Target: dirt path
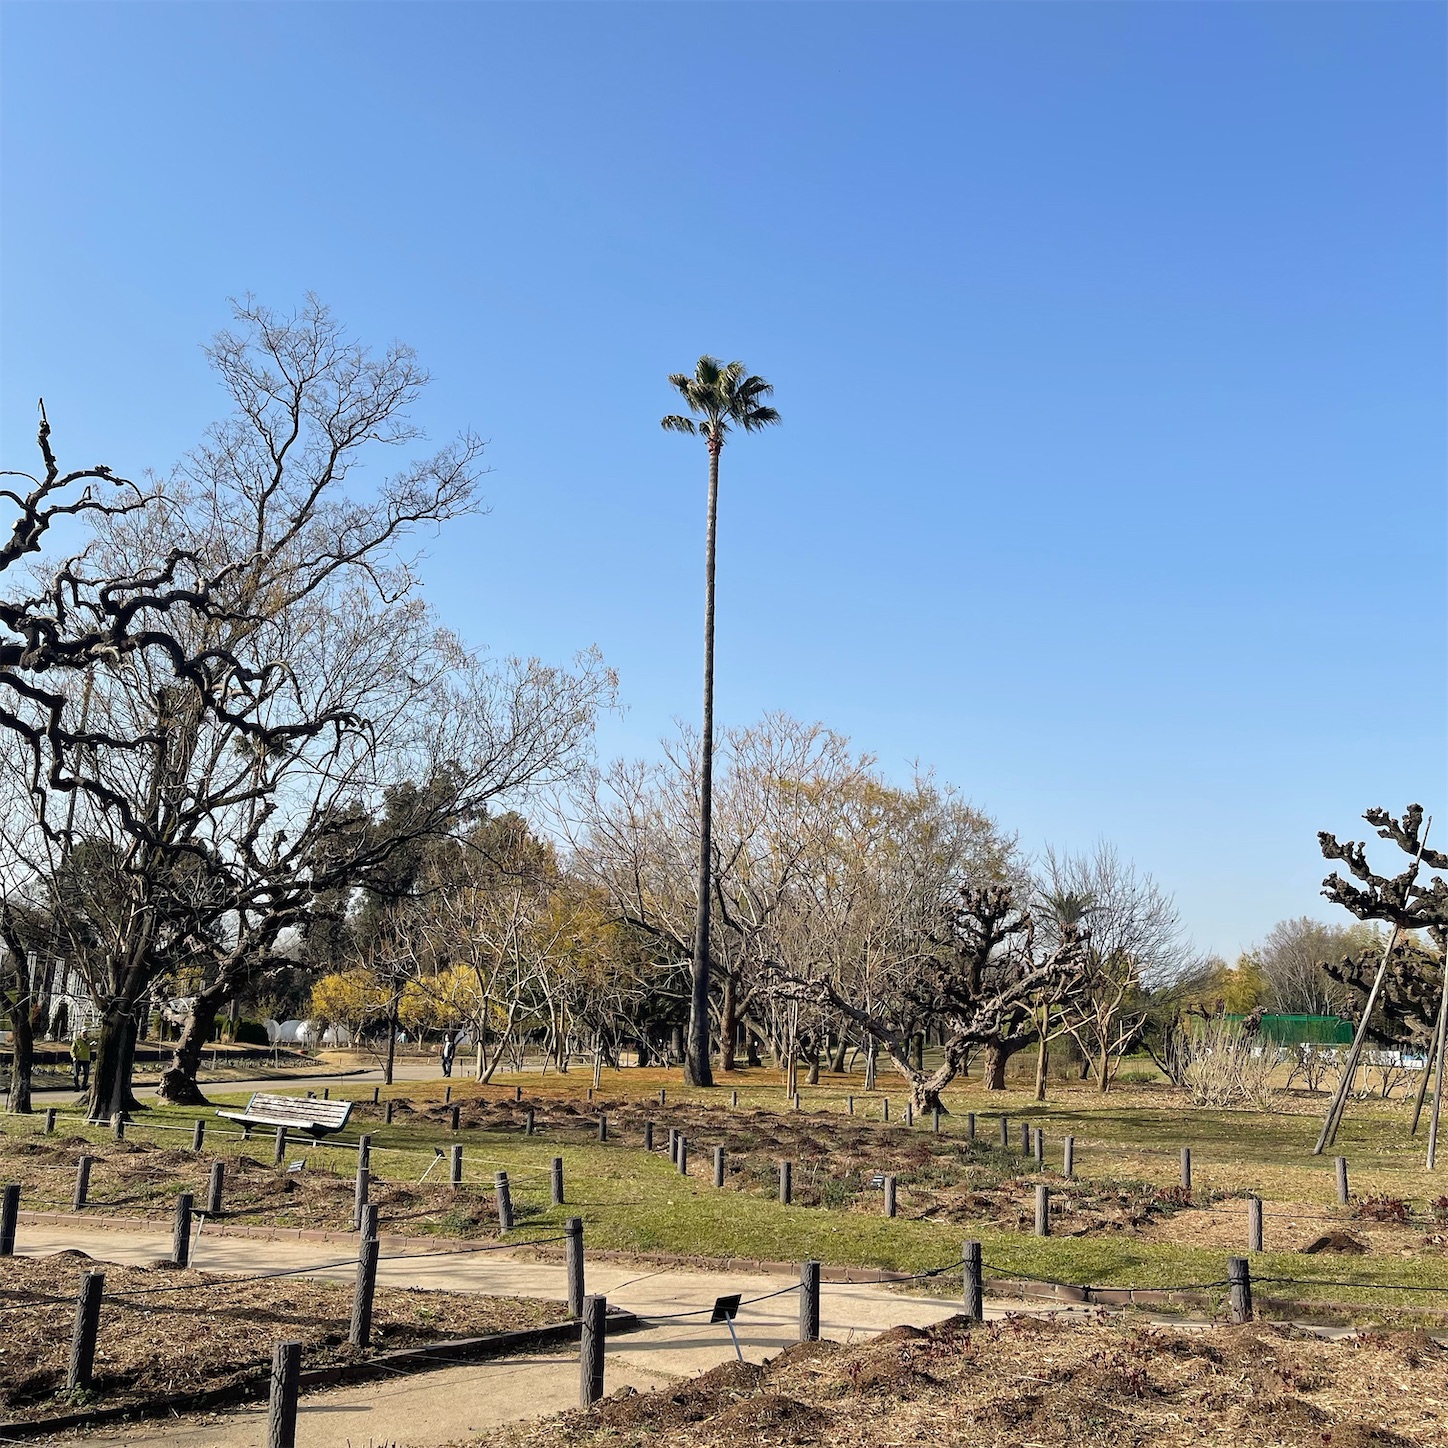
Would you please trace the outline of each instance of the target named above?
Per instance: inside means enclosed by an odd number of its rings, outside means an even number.
[[[446,1369],[307,1395],[298,1416],[298,1448],[397,1444],[397,1448],[441,1448],[503,1423],[577,1406],[577,1354],[570,1352]],[[702,1371],[734,1356],[726,1328],[709,1325],[705,1316],[669,1321],[666,1315],[710,1306],[718,1295],[739,1292],[748,1298],[790,1287],[795,1279],[783,1276],[651,1269],[601,1262],[588,1269],[587,1290],[652,1320],[644,1329],[609,1339],[605,1391],[628,1385],[642,1390]],[[498,1253],[448,1257],[413,1257],[382,1262],[378,1280],[394,1284],[565,1300],[564,1267]],[[910,1296],[878,1286],[824,1284],[821,1332],[843,1342],[905,1323],[924,1327],[959,1310],[952,1301]],[[338,1245],[207,1238],[202,1234],[192,1264],[206,1271],[241,1273],[316,1265],[319,1276],[351,1280],[353,1269]],[[250,1409],[207,1420],[107,1430],[72,1442],[101,1440],[148,1448],[259,1448],[265,1437],[264,1410]],[[131,1263],[154,1263],[170,1251],[165,1236],[22,1225],[17,1250],[33,1256],[77,1248],[99,1259]],[[744,1356],[758,1362],[798,1339],[798,1306],[794,1292],[743,1307],[736,1326]]]

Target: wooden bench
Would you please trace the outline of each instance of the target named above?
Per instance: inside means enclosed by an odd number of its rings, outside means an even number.
[[[300,1098],[255,1092],[251,1097],[244,1112],[217,1110],[216,1115],[241,1122],[245,1126],[275,1126],[307,1132],[318,1137],[343,1128],[348,1121],[353,1103],[308,1097]]]

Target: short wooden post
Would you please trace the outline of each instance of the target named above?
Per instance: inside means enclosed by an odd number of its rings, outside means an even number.
[[[57,1114],[56,1107],[46,1108],[44,1122],[44,1134],[49,1135],[54,1133]]]
[[[797,1113],[800,1109],[800,1096],[797,1091],[793,1093],[792,1100],[792,1109]]]
[[[1182,1147],[1180,1155],[1180,1185],[1184,1191],[1190,1192],[1192,1188],[1192,1156],[1190,1147]]]
[[[453,1132],[457,1132],[460,1128],[460,1105],[452,1104],[450,1111],[450,1127]]]
[[[560,1206],[564,1204],[564,1160],[561,1156],[557,1156],[552,1159],[550,1171],[550,1199],[553,1206]]]
[[[966,1140],[975,1141],[977,1126],[975,1112],[967,1112],[966,1117]]]
[[[394,1115],[395,1104],[391,1099],[385,1104],[384,1113],[384,1124],[388,1125],[392,1124]]]
[[[1248,1251],[1262,1253],[1264,1236],[1263,1209],[1262,1199],[1255,1194],[1248,1197]]]
[[[1074,1135],[1069,1135],[1064,1138],[1063,1153],[1063,1176],[1071,1180],[1074,1176]]]
[[[606,1142],[608,1138],[608,1127],[606,1113],[599,1116],[597,1126],[598,1138],[599,1142]]]
[[[73,1194],[72,1211],[79,1212],[86,1206],[90,1176],[94,1158],[84,1155],[78,1159],[76,1177]]]
[[[370,1169],[371,1135],[363,1134],[358,1139],[357,1147],[358,1165]]]
[[[1338,1205],[1347,1206],[1349,1199],[1348,1166],[1346,1156],[1336,1156],[1335,1161],[1336,1193]]]
[[[1234,1257],[1228,1259],[1228,1273],[1230,1308],[1232,1321],[1239,1324],[1251,1321],[1253,1316],[1250,1270],[1249,1262],[1246,1258]]]
[[[525,1109],[524,1122],[524,1134],[528,1136],[535,1134],[535,1108],[530,1105]]]
[[[941,1112],[939,1108],[935,1108],[932,1113],[933,1132],[939,1135],[941,1126]]]
[[[1020,1125],[1020,1150],[1023,1155],[1031,1155],[1031,1137],[1032,1129],[1029,1122],[1023,1121]]]
[[[604,1360],[607,1304],[605,1296],[593,1295],[586,1298],[583,1304],[580,1343],[580,1407],[586,1411],[604,1395]]]
[[[224,1162],[218,1160],[212,1163],[209,1171],[206,1207],[207,1218],[219,1216],[222,1212],[223,1202],[225,1167]]]
[[[369,1347],[380,1245],[376,1234],[363,1234],[359,1247],[349,1334],[349,1340],[354,1347],[363,1348]]]
[[[565,1225],[566,1269],[569,1316],[575,1318],[582,1317],[585,1292],[583,1230],[583,1219],[579,1217],[568,1218]]]
[[[717,1188],[722,1188],[725,1183],[725,1148],[716,1146],[713,1150],[713,1185]]]
[[[731,1107],[737,1108],[739,1103],[739,1094],[737,1089],[731,1090]]]
[[[909,1127],[914,1125],[914,1114],[913,1101],[907,1101],[905,1109],[905,1125]]]
[[[378,1104],[380,1097],[380,1087],[374,1086],[372,1096],[372,1104]]]
[[[514,1222],[508,1175],[506,1171],[498,1171],[495,1175],[495,1191],[500,1230],[505,1231],[513,1230]]]
[[[591,1086],[587,1088],[587,1102],[592,1103],[594,1099],[594,1088]]]
[[[330,1100],[330,1088],[325,1086],[322,1094],[324,1100]]]
[[[896,1215],[896,1177],[890,1174],[884,1176],[883,1189],[883,1212],[886,1217],[893,1219]]]
[[[687,1175],[688,1155],[688,1146],[686,1137],[681,1133],[679,1138],[676,1158],[677,1168],[680,1175]]]
[[[287,1128],[283,1126],[276,1129],[274,1148],[274,1165],[282,1166],[285,1162],[288,1139]]]
[[[104,1285],[104,1272],[89,1271],[83,1274],[77,1301],[67,1375],[67,1388],[73,1390],[90,1388],[99,1325]]]
[[[193,1193],[183,1193],[178,1195],[175,1213],[173,1232],[172,1264],[183,1269],[189,1265],[192,1217],[194,1204]]]
[[[523,1099],[523,1089],[521,1085],[515,1086],[515,1102],[521,1102]]]
[[[276,1342],[274,1349],[267,1426],[267,1448],[295,1448],[301,1352],[301,1342]]]
[[[199,1153],[203,1150],[206,1124],[204,1119],[199,1118],[194,1122],[191,1148],[194,1153]]]
[[[980,1241],[968,1241],[963,1244],[963,1263],[964,1315],[969,1321],[980,1322],[984,1321],[983,1308],[982,1249]]]
[[[124,1139],[126,1121],[123,1112],[115,1112],[111,1119],[112,1134],[115,1140],[120,1141]]]
[[[450,1103],[451,1099],[451,1093],[452,1087],[449,1085],[445,1087],[444,1100],[444,1104]]]
[[[779,1180],[779,1200],[781,1205],[790,1205],[792,1201],[792,1162],[785,1160],[780,1160],[778,1164]]]
[[[1045,1164],[1045,1141],[1043,1128],[1034,1128],[1032,1141],[1034,1158],[1037,1169],[1043,1169]]]
[[[800,1283],[799,1342],[818,1342],[820,1333],[820,1263],[816,1261],[805,1261],[801,1266]]]
[[[1049,1236],[1049,1187],[1044,1183],[1040,1183],[1036,1186],[1035,1199],[1035,1235],[1042,1237]]]
[[[846,1099],[847,1101],[847,1114],[851,1116],[855,1115],[855,1099],[853,1095],[848,1095]]]
[[[1004,1113],[999,1117],[1000,1137],[1000,1145],[1002,1149],[1009,1149],[1010,1142],[1009,1133],[1009,1119]]]
[[[463,1148],[460,1143],[450,1146],[450,1167],[449,1176],[450,1186],[455,1190],[461,1187],[463,1180]]]
[[[654,1148],[654,1123],[650,1121],[645,1121],[643,1128],[643,1149],[647,1152],[652,1152]]]
[[[888,1097],[883,1099],[883,1120],[888,1123],[890,1119],[890,1102]]]
[[[9,1257],[14,1255],[21,1187],[17,1184],[8,1184],[0,1192],[0,1257]]]
[[[676,1163],[677,1159],[677,1152],[680,1133],[677,1128],[669,1127],[668,1150],[670,1161]]]
[[[662,1106],[666,1104],[666,1088],[660,1088],[659,1095],[659,1104]]]

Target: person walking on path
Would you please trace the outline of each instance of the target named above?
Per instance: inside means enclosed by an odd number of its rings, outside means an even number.
[[[448,1032],[444,1034],[440,1052],[440,1058],[443,1076],[449,1078],[451,1077],[455,1050],[455,1041],[452,1033]]]
[[[89,1040],[84,1034],[80,1034],[73,1040],[71,1051],[74,1090],[80,1091],[88,1089],[91,1059],[91,1050]]]

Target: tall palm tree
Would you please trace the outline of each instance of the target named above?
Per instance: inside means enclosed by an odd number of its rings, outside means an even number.
[[[713,1086],[709,1049],[711,835],[714,690],[715,563],[719,460],[728,433],[734,425],[746,432],[758,431],[781,420],[777,411],[766,403],[774,388],[762,378],[748,374],[742,361],[724,363],[707,355],[700,358],[692,375],[677,373],[668,378],[694,416],[670,415],[661,419],[664,430],[703,436],[709,455],[706,549],[703,722],[701,743],[700,840],[695,931],[691,969],[691,1007],[684,1065],[685,1082],[697,1086]]]

